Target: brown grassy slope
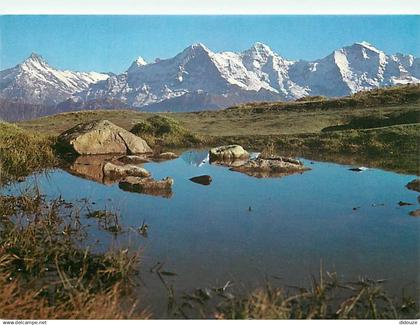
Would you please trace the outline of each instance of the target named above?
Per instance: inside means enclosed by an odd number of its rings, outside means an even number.
[[[247,104],[218,111],[207,111],[188,113],[162,113],[158,115],[168,116],[180,122],[182,126],[194,133],[201,135],[219,136],[275,134],[289,134],[317,132],[327,127],[346,123],[352,117],[356,117],[390,113],[399,111],[416,110],[420,109],[420,86],[404,86],[387,89],[373,90],[338,99],[307,101],[271,103],[259,103]],[[48,134],[56,135],[79,123],[99,119],[108,119],[116,124],[129,130],[138,122],[144,121],[154,114],[125,110],[96,110],[65,113],[18,123],[24,128]]]

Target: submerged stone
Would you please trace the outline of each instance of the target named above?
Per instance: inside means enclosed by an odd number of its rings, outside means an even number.
[[[157,159],[158,160],[170,160],[175,159],[179,157],[178,155],[172,152],[164,152],[154,156],[153,158]]]
[[[146,178],[134,177],[130,176],[123,179],[119,182],[119,186],[122,190],[152,195],[156,196],[160,196],[168,198],[172,196],[172,185],[174,184],[174,180],[170,177],[160,180],[155,180],[151,178]]]
[[[241,165],[232,167],[231,170],[241,172],[246,174],[250,176],[261,178],[274,177],[280,177],[289,175],[295,173],[300,173],[311,169],[304,166],[303,163],[298,160],[292,158],[277,156],[269,156],[263,157],[261,156],[255,159],[247,161]]]
[[[113,178],[120,178],[128,176],[143,177],[149,177],[150,173],[145,169],[141,167],[134,165],[129,164],[123,165],[119,165],[115,164],[112,162],[106,162],[103,167],[104,176],[106,177]]]

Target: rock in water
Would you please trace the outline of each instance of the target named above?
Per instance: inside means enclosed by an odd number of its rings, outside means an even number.
[[[369,168],[365,167],[361,166],[363,167],[359,167],[349,168],[350,171],[360,172],[365,171]]]
[[[416,209],[418,210],[411,211],[409,214],[410,216],[415,217],[420,217],[420,209]]]
[[[150,173],[145,169],[139,166],[131,164],[123,164],[113,155],[90,155],[86,156],[78,156],[76,159],[67,169],[70,173],[105,184],[112,184],[118,180],[128,176],[149,177]]]
[[[190,181],[203,185],[208,185],[210,184],[212,180],[211,176],[207,175],[200,175],[202,176],[198,176],[190,178]]]
[[[241,172],[246,174],[250,176],[261,178],[268,177],[280,177],[289,175],[295,173],[310,170],[310,168],[305,167],[300,161],[292,158],[276,156],[270,156],[265,158],[259,157],[256,159],[247,161],[241,165],[232,167],[231,170]]]
[[[415,179],[408,183],[406,186],[409,190],[411,190],[415,191],[420,192],[420,179],[416,178],[418,179]]]
[[[145,155],[139,155],[141,156],[135,155],[125,155],[117,158],[118,161],[125,164],[139,164],[146,163],[150,162],[150,159]]]
[[[143,177],[149,177],[150,173],[145,169],[141,167],[134,165],[126,164],[128,165],[118,165],[111,162],[106,162],[103,167],[103,172],[105,177],[114,178],[120,178],[128,176]]]
[[[168,160],[175,159],[179,157],[178,155],[172,152],[164,152],[162,153],[158,154],[160,155],[155,156],[155,158],[163,160]]]
[[[398,204],[400,206],[406,206],[415,205],[412,203],[403,201],[399,201]]]
[[[112,153],[125,154],[134,154],[151,153],[152,149],[148,145],[145,140],[106,120],[99,120],[80,124],[79,124],[61,134],[58,138],[58,144],[64,149],[71,150],[80,155],[108,154]]]
[[[151,178],[146,178],[134,177],[130,176],[125,178],[119,182],[119,186],[122,190],[152,195],[156,196],[160,196],[168,198],[172,196],[172,186],[174,181],[170,176],[162,180],[155,180]]]
[[[210,161],[228,161],[239,160],[248,159],[249,157],[249,153],[245,150],[244,150],[242,146],[238,145],[225,145],[227,146],[222,146],[214,148],[213,148],[209,151]]]

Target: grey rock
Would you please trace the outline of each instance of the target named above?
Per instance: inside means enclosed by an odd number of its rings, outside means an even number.
[[[58,144],[63,148],[69,149],[80,155],[111,154],[138,154],[151,153],[152,149],[148,145],[145,140],[106,120],[99,120],[80,124],[79,124],[61,134],[58,138]]]

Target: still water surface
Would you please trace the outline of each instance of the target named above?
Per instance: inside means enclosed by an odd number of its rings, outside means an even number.
[[[150,268],[158,262],[164,263],[164,269],[178,274],[169,280],[179,292],[192,290],[197,287],[224,285],[228,280],[233,281],[237,287],[250,288],[260,285],[268,278],[279,284],[296,285],[307,285],[312,274],[318,273],[321,260],[325,269],[338,272],[344,280],[355,280],[359,275],[390,280],[387,287],[395,294],[400,294],[403,288],[415,295],[419,295],[420,245],[420,219],[407,215],[410,211],[418,209],[417,193],[409,190],[404,186],[416,176],[371,169],[357,173],[348,170],[349,166],[303,160],[313,170],[281,178],[256,178],[232,171],[225,167],[208,164],[205,151],[187,151],[178,159],[157,163],[148,163],[143,166],[157,179],[169,176],[174,177],[173,196],[166,198],[122,191],[117,184],[106,185],[78,177],[59,169],[44,174],[32,175],[22,183],[9,186],[2,192],[13,192],[37,183],[43,193],[52,199],[61,195],[66,201],[77,202],[85,198],[95,203],[93,209],[108,209],[119,212],[120,223],[127,231],[117,237],[102,231],[93,224],[89,231],[95,240],[99,240],[98,249],[112,245],[130,246],[133,250],[142,249],[141,274],[144,284],[139,291],[143,303],[154,305],[154,309],[162,311],[166,295],[163,285]],[[208,187],[191,182],[189,178],[204,174],[211,175],[213,181]],[[131,230],[141,226],[144,220],[149,226],[147,239]],[[414,206],[398,206],[399,201],[412,202]]]

